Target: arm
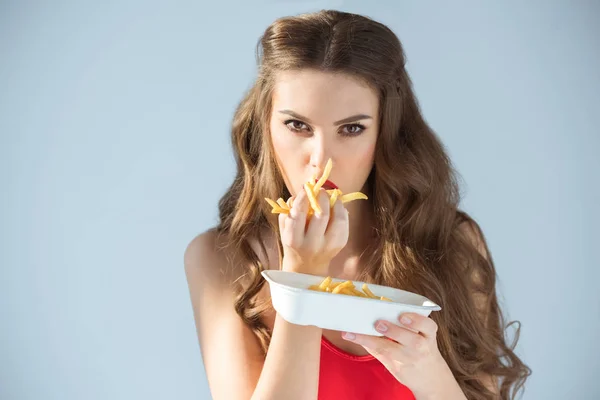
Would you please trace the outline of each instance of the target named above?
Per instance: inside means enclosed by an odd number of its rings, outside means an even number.
[[[288,323],[277,315],[270,346],[260,378],[252,399],[317,399],[320,359],[321,329],[313,326],[301,326]]]
[[[239,276],[241,259],[234,256],[229,263],[227,257],[216,249],[216,233],[208,231],[195,238],[186,249],[184,262],[201,352],[212,396],[215,400],[248,399],[313,399],[317,398],[321,330],[314,327],[306,327],[289,324],[277,316],[269,349],[265,360],[255,335],[234,310],[235,295],[231,284]]]

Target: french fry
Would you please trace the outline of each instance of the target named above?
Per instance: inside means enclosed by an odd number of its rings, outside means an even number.
[[[283,209],[288,209],[288,206],[286,202],[281,198],[280,197],[277,201],[277,204]]]
[[[309,202],[311,206],[315,213],[322,213],[322,211],[319,205],[316,197],[309,185],[309,183],[304,183],[304,188],[307,194]]]
[[[370,290],[367,285],[368,284],[363,284],[362,290],[371,298],[377,298]]]
[[[331,277],[327,277],[319,286],[319,287],[321,290],[325,290],[329,285],[331,283],[332,279]]]
[[[332,161],[330,158],[327,162],[322,175],[317,182],[316,176],[312,175],[311,179],[305,183],[303,187],[307,194],[310,206],[307,215],[308,220],[316,213],[323,213],[317,201],[317,195],[323,185],[327,180],[332,170]],[[325,191],[329,197],[330,208],[333,207],[338,198],[341,200],[343,204],[356,200],[369,199],[366,195],[360,192],[356,192],[345,194],[344,195],[340,189],[329,189]],[[266,198],[265,199],[272,208],[271,213],[289,213],[289,212],[293,205],[290,197],[286,202],[281,198],[276,201]]]
[[[340,293],[343,289],[351,287],[355,287],[354,286],[351,281],[346,281],[344,282],[336,287],[337,288],[333,289],[332,293]]]
[[[332,162],[331,157],[327,162],[323,173],[321,177],[314,186],[314,192],[318,192],[322,186],[327,180],[331,171],[332,167]]]
[[[332,208],[334,206],[340,192],[338,189],[334,189],[332,194],[330,198],[330,208]]]
[[[352,192],[354,193],[345,194],[341,196],[342,203],[346,203],[350,201],[361,199],[367,199],[368,197],[364,194],[360,192]]]
[[[354,288],[349,290],[353,295],[360,297],[368,297],[367,295],[361,292],[357,289]]]
[[[276,202],[268,198],[265,198],[266,201],[275,209],[275,208],[279,208],[279,204]]]
[[[321,281],[321,283],[311,285],[307,288],[310,290],[338,294],[374,299],[384,301],[394,301],[384,296],[377,296],[373,294],[366,283],[362,285],[362,292],[356,288],[353,282],[349,280],[337,282],[333,282],[332,277],[328,276]]]

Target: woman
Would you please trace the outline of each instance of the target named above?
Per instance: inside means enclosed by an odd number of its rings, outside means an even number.
[[[324,11],[276,20],[262,35],[259,76],[235,113],[232,135],[238,171],[232,186],[219,202],[220,225],[197,236],[185,252],[185,266],[206,373],[214,399],[485,399],[514,397],[531,371],[504,341],[505,326],[495,291],[495,269],[483,235],[475,221],[458,209],[459,197],[456,175],[442,145],[420,113],[406,70],[403,50],[397,37],[385,26],[363,16],[335,11]],[[260,273],[264,269],[276,269],[376,283],[422,294],[443,307],[428,318],[410,314],[399,316],[397,323],[377,323],[377,328],[386,338],[356,335],[287,323],[271,307],[268,287]],[[307,220],[308,200],[302,185],[313,177],[320,177],[329,158],[333,164],[330,178],[344,193],[362,191],[369,199],[336,204],[330,209],[324,188],[317,194],[323,213]],[[292,198],[290,214],[273,214],[264,198]]]

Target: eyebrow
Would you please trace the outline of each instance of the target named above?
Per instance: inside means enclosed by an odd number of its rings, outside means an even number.
[[[358,115],[351,116],[335,122],[334,121],[334,125],[340,125],[346,123],[364,119],[372,119],[372,117],[368,115],[364,114],[356,114]],[[280,110],[279,112],[307,122],[312,123],[308,118],[294,112],[295,111],[284,109],[286,110]]]

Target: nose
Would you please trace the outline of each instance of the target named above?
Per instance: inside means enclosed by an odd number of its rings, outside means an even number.
[[[330,156],[328,146],[325,140],[324,135],[314,135],[312,139],[312,146],[310,156],[310,163],[313,171],[318,179],[322,174],[326,164]]]

